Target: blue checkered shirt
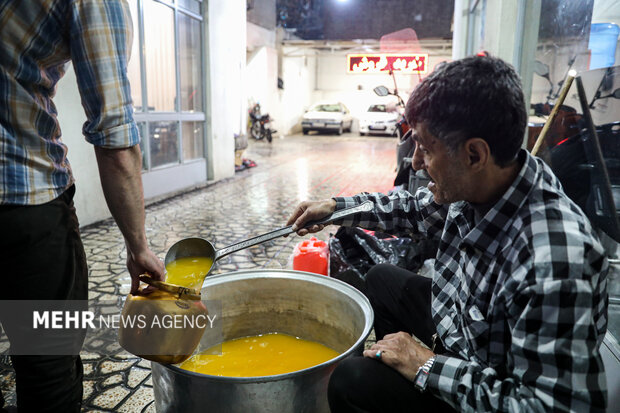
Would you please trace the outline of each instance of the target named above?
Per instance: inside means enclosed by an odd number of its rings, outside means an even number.
[[[119,0],[0,0],[0,204],[32,205],[45,203],[56,198],[74,182],[67,156],[67,147],[62,143],[56,108],[52,100],[58,82],[64,75],[67,63],[73,62],[81,97],[87,119],[82,132],[90,144],[110,148],[132,147],[139,142],[138,130],[134,121],[130,90],[126,72],[132,38],[132,24],[127,2]]]
[[[381,194],[363,194],[345,198],[336,198],[338,210],[370,199],[375,202],[375,210],[338,223],[393,233],[407,231],[439,240],[432,286],[432,315],[439,337],[451,356],[438,355],[429,376],[428,390],[461,412],[604,412],[607,398],[605,374],[599,350],[606,330],[607,318],[606,280],[608,264],[604,251],[585,215],[563,192],[559,181],[542,161],[523,150],[519,156],[523,166],[516,180],[499,201],[479,222],[475,221],[473,207],[464,201],[442,206],[435,203],[429,190],[423,187],[413,195],[403,191],[388,197]]]

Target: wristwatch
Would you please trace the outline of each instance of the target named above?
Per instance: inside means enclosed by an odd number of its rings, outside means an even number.
[[[415,388],[421,392],[424,392],[426,388],[430,371],[433,365],[435,360],[435,356],[432,356],[421,366],[419,368],[414,379]]]

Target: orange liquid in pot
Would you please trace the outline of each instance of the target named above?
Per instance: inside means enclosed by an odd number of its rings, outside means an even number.
[[[210,269],[213,263],[212,259],[204,257],[184,257],[171,262],[166,267],[167,274],[165,282],[190,288],[200,289],[204,280]]]
[[[228,341],[221,344],[221,354],[210,354],[219,350],[219,345],[193,356],[179,366],[186,370],[209,375],[233,377],[250,377],[267,376],[288,373],[308,368],[332,359],[341,354],[319,343],[301,339],[286,334],[271,333],[261,335],[241,338]]]

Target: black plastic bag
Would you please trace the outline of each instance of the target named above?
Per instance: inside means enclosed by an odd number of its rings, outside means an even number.
[[[435,257],[438,246],[436,242],[424,239],[416,240],[406,237],[396,238],[391,235],[377,232],[369,232],[359,228],[340,227],[334,236],[329,238],[330,262],[330,276],[346,282],[365,293],[365,277],[369,269],[378,264],[387,263],[401,267],[413,272],[419,270],[426,259]]]

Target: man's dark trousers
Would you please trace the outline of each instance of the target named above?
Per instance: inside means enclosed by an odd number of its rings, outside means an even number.
[[[421,393],[415,389],[414,384],[395,370],[378,360],[362,357],[355,357],[344,360],[334,371],[330,379],[328,391],[328,399],[332,413],[353,412],[382,412],[391,413],[416,411],[438,413],[454,411],[449,405],[427,392]],[[375,316],[375,333],[378,341],[387,334],[403,331],[413,334],[431,348],[435,328],[431,316],[431,280],[395,266],[387,264],[381,264],[371,268],[366,277],[367,295],[373,308]],[[440,342],[435,348],[435,353],[442,353],[444,350]]]
[[[2,233],[0,240],[0,262],[2,267],[1,278],[3,284],[0,294],[1,300],[88,300],[88,270],[84,251],[79,232],[79,224],[72,201],[75,190],[73,185],[56,199],[47,203],[33,206],[22,206],[0,205],[0,226]],[[79,355],[17,355],[10,357],[16,372],[17,402],[20,412],[80,412],[83,370]],[[9,324],[10,314],[0,314],[0,322]],[[0,394],[0,403],[5,403]]]

